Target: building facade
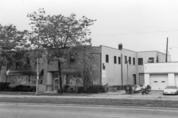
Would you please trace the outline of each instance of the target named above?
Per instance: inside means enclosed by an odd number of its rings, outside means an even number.
[[[144,78],[144,64],[151,63],[160,63],[165,62],[166,53],[165,55],[164,53],[157,51],[144,51],[138,52],[122,48],[114,48],[106,46],[100,46],[96,47],[78,48],[76,47],[71,50],[73,52],[68,52],[68,54],[72,53],[72,59],[77,60],[72,63],[67,63],[63,68],[62,66],[63,72],[63,86],[64,85],[74,86],[75,89],[78,85],[83,86],[87,86],[85,85],[84,84],[84,76],[83,71],[85,70],[83,66],[87,64],[81,60],[86,59],[86,56],[90,54],[91,58],[87,58],[88,65],[89,63],[91,69],[86,71],[92,72],[88,75],[89,77],[92,82],[92,85],[99,85],[111,87],[119,87],[127,85],[132,85],[136,84],[143,85],[145,81]],[[55,77],[55,72],[57,72],[57,67],[52,66],[48,64],[48,69],[46,78],[48,86],[48,91],[53,90],[52,85],[54,89],[54,87],[53,83],[57,83],[58,82],[53,82]],[[80,84],[76,82],[76,77],[74,73],[72,73],[76,71],[80,73],[78,79],[80,78]],[[69,85],[69,80],[74,84]],[[57,79],[57,73],[56,75],[56,81]]]
[[[160,63],[165,62],[166,53],[165,55],[164,53],[157,51],[142,51],[138,52],[122,48],[123,49],[118,49],[105,46],[101,46],[102,60],[102,66],[103,64],[102,73],[102,85],[107,84],[110,86],[115,86],[132,85],[136,84],[143,85],[144,83],[144,64],[151,63]]]
[[[63,88],[68,89],[71,91],[76,91],[78,87],[83,87],[97,85],[112,87],[119,87],[127,85],[132,85],[136,84],[143,85],[144,83],[144,64],[149,63],[156,63],[165,62],[165,54],[161,52],[155,51],[145,51],[139,52],[122,48],[122,45],[119,45],[118,48],[114,48],[106,46],[100,45],[102,46],[81,46],[69,48],[61,49],[51,49],[43,51],[43,53],[40,59],[39,68],[40,76],[39,87],[40,91],[45,92],[58,91],[60,82],[59,79],[58,59],[60,61],[62,80],[62,84]],[[12,83],[12,81],[14,85],[15,81],[14,78],[23,78],[23,82],[17,81],[21,84],[25,84],[32,83],[35,85],[36,68],[35,68],[37,64],[30,62],[32,75],[27,73],[22,75],[21,73],[17,72],[19,74],[8,74],[8,82]],[[31,82],[30,76],[34,80]],[[3,76],[1,75],[1,81]],[[13,69],[9,71],[14,71]]]

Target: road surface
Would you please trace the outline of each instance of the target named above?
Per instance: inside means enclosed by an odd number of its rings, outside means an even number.
[[[178,109],[159,108],[155,108],[127,107],[121,107],[105,106],[85,105],[64,105],[44,104],[39,104],[15,103],[0,103],[0,118],[178,118]]]

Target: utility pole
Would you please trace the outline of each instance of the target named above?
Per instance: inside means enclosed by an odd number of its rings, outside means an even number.
[[[121,85],[123,90],[124,86],[123,88],[124,85],[123,78],[123,65],[124,61],[123,60],[123,55],[121,51],[121,58],[120,56],[121,64]]]
[[[166,47],[166,57],[165,61],[167,64],[168,60],[168,38],[167,36]]]
[[[59,57],[58,62],[58,78],[59,82],[60,94],[64,93],[63,92],[63,85],[62,82],[63,84],[62,78],[61,65],[61,61]]]
[[[37,74],[36,85],[36,93],[34,94],[38,95],[39,83],[39,58],[37,56],[37,66],[36,70]]]
[[[128,66],[129,62],[129,60],[127,60],[127,86],[129,84],[128,80],[129,82],[129,66],[128,68],[129,64]]]
[[[38,35],[38,39],[36,40],[38,40],[37,53],[37,58],[36,62],[37,60],[36,71],[36,76],[37,74],[36,79],[36,90],[35,94],[38,95],[39,91],[39,43],[40,37],[39,33],[40,29],[39,27]]]
[[[119,51],[120,49],[121,55],[120,59],[121,63],[121,84],[122,90],[124,87],[123,74],[123,62],[124,64],[123,57],[123,51],[122,53],[123,46],[124,45],[120,44],[118,46]]]

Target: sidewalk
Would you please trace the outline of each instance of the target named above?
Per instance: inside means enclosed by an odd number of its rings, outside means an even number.
[[[34,95],[16,95],[0,94],[0,102],[11,103],[26,103],[45,104],[67,104],[94,105],[102,105],[121,106],[133,106],[152,107],[163,107],[178,108],[178,96],[164,96],[159,92],[154,91],[152,92],[148,95],[135,94],[129,95],[126,94],[122,91],[118,91],[120,92],[113,92],[94,94],[72,94],[52,95],[39,95],[37,96],[33,94]]]
[[[58,95],[53,94],[51,95],[35,95],[34,93],[24,94],[14,94],[16,93],[10,94],[11,93],[6,94],[0,93],[0,98],[4,97],[11,98],[67,98],[65,99],[70,98],[75,98],[92,99],[92,98],[99,99],[125,99],[129,100],[129,99],[146,100],[165,100],[178,101],[178,95],[166,96],[161,94],[163,93],[159,91],[153,91],[149,94],[143,95],[141,93],[131,94],[125,94],[125,91],[119,91],[117,92],[109,92],[105,93],[89,94],[75,94],[65,93],[61,95],[60,94]]]

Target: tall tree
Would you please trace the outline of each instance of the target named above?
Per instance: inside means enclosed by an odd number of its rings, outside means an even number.
[[[32,27],[33,31],[33,38],[31,38],[31,41],[34,46],[42,48],[58,48],[69,47],[79,45],[91,45],[91,40],[90,36],[91,32],[89,29],[89,26],[93,25],[93,24],[95,20],[90,19],[84,16],[80,19],[77,19],[76,15],[75,14],[71,14],[71,15],[67,17],[60,14],[61,15],[46,15],[46,13],[44,9],[39,9],[38,12],[34,12],[30,14],[28,14],[28,16],[30,19],[30,23]]]
[[[58,15],[47,15],[44,9],[38,9],[40,10],[34,12],[30,14],[28,14],[28,16],[30,20],[30,24],[32,27],[31,44],[32,42],[33,47],[40,48],[56,48],[58,49],[63,48],[76,46],[81,45],[91,45],[91,38],[90,36],[91,32],[89,28],[89,26],[93,25],[95,20],[90,19],[84,16],[82,18],[78,19],[75,14],[71,14],[70,16],[65,16],[60,14]],[[61,86],[62,81],[61,76],[61,63],[59,57],[58,58],[58,66],[60,85],[60,90],[62,90],[62,84]]]
[[[16,55],[15,52],[16,51],[26,47],[28,45],[24,45],[27,44],[26,35],[27,31],[25,30],[26,31],[21,31],[17,30],[16,26],[12,25],[4,25],[6,26],[0,25],[0,71],[2,67],[2,66],[6,67],[6,71],[7,70],[14,64],[12,63],[16,61],[15,60],[14,56]]]

